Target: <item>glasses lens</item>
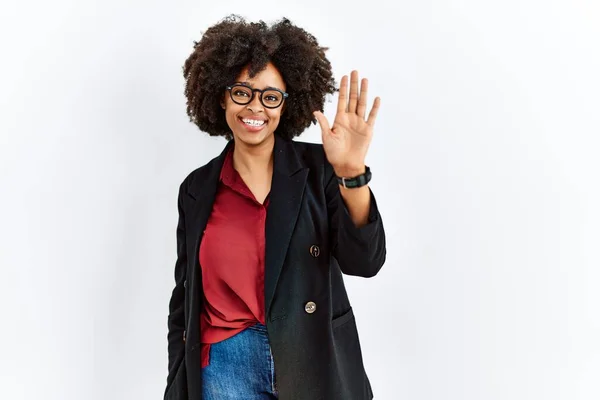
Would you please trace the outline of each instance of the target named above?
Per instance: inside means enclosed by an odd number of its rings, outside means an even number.
[[[265,106],[270,107],[276,107],[280,105],[283,100],[283,94],[275,90],[266,90],[262,95],[262,100]]]
[[[249,103],[252,97],[252,90],[244,86],[238,85],[235,86],[233,86],[231,90],[231,94],[232,98],[236,103],[243,104]]]

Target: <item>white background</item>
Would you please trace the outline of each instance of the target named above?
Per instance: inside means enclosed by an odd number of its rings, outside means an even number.
[[[358,324],[367,369],[377,400],[599,399],[600,395],[599,159],[600,111],[600,7],[596,0],[410,1],[325,2],[171,1],[2,1],[0,12],[0,316],[0,397],[4,399],[85,400],[161,399],[166,381],[166,324],[175,258],[176,197],[178,185],[188,173],[220,153],[226,140],[205,135],[186,119],[181,66],[204,30],[231,12],[270,22],[285,16],[315,35],[328,51],[337,80],[355,68],[370,81],[371,95],[381,95],[382,105],[367,161],[374,175],[371,185],[380,206],[388,239],[388,260],[377,278],[346,278]],[[315,126],[297,140],[319,142],[321,133]],[[326,104],[326,116],[333,119],[336,97]]]

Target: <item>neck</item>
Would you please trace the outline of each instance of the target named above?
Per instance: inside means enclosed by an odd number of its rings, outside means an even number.
[[[261,175],[272,171],[273,165],[273,152],[275,139],[273,134],[270,140],[267,140],[255,146],[250,146],[240,141],[235,142],[233,153],[233,166],[241,176],[256,175]]]

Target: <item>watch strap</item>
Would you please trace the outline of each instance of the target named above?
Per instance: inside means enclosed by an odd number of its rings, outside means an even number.
[[[362,174],[355,177],[339,177],[336,175],[339,184],[346,188],[357,188],[366,185],[371,179],[372,175],[369,167],[365,165],[365,173]]]

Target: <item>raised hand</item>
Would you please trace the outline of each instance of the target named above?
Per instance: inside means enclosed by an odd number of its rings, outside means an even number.
[[[361,82],[359,94],[358,72],[354,69],[351,73],[350,82],[350,90],[348,95],[348,76],[344,75],[341,80],[336,115],[331,129],[326,117],[319,110],[313,113],[321,127],[323,147],[328,160],[334,168],[337,175],[346,177],[358,175],[364,172],[364,164],[367,151],[372,138],[374,124],[380,104],[380,98],[376,97],[367,119],[365,120],[367,104],[368,80],[364,77]]]

